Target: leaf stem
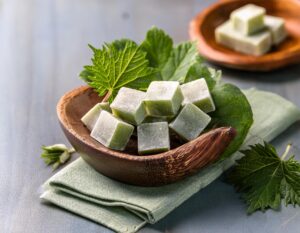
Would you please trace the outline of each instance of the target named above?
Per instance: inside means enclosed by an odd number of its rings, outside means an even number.
[[[75,149],[72,147],[68,150],[69,151],[67,152],[71,154],[75,152]]]
[[[104,103],[104,102],[108,102],[108,100],[110,97],[112,93],[112,90],[108,90],[101,102]]]
[[[291,148],[292,144],[288,144],[285,151],[281,157],[281,160],[284,160],[288,154]]]

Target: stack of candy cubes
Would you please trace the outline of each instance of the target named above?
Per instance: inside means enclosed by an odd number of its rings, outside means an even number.
[[[121,88],[114,100],[110,105],[107,103],[98,103],[83,116],[81,120],[84,124],[91,132],[91,137],[107,147],[116,150],[125,150],[127,144],[135,129],[137,132],[138,154],[154,154],[164,152],[170,150],[170,132],[174,132],[185,141],[190,141],[198,137],[211,121],[210,117],[207,113],[215,110],[215,105],[204,77],[182,85],[178,82],[174,81],[155,81],[150,84],[146,92],[141,91],[125,87]]]
[[[285,28],[284,21],[282,18],[273,16],[266,15],[266,11],[263,7],[257,6],[253,4],[248,4],[230,13],[230,19],[222,24],[216,28],[215,33],[215,37],[217,42],[227,47],[239,52],[251,55],[258,56],[262,55],[266,53],[271,49],[272,45],[277,45],[285,39],[287,35]]]

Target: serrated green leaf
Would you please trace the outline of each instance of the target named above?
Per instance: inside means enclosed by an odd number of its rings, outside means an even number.
[[[127,84],[126,87],[127,87],[140,90],[142,91],[146,91],[149,85],[152,81],[157,81],[161,80],[159,73],[158,72],[144,77],[141,77]]]
[[[137,89],[143,88],[152,81],[151,76],[157,71],[149,66],[149,62],[146,58],[146,53],[134,42],[127,39],[114,41],[110,44],[105,44],[101,49],[97,49],[90,45],[90,48],[94,51],[94,56],[92,59],[92,65],[86,66],[80,76],[102,97],[107,91],[114,97],[119,89],[124,86],[130,86],[130,83],[137,82],[137,79],[142,78],[141,83],[144,85],[141,87],[136,84]]]
[[[283,163],[283,171],[284,175],[281,191],[282,189],[282,197],[283,197],[285,201],[285,205],[292,204],[293,206],[298,205],[300,205],[300,163],[293,159],[295,158],[293,157]]]
[[[275,149],[272,145],[266,143],[263,145],[257,144],[242,152],[245,156],[237,161],[236,167],[232,170],[228,176],[228,180],[235,186],[237,190],[243,193],[242,197],[248,205],[248,213],[252,213],[257,210],[261,210],[263,211],[269,208],[275,209],[279,209],[281,204],[281,198],[283,198],[286,204],[300,205],[300,165],[293,157],[286,161],[282,160],[278,155]]]
[[[162,68],[161,71],[162,79],[168,81],[178,81],[182,83],[185,81],[185,78],[191,66],[198,62],[199,62],[200,57],[197,50],[196,44],[192,42],[185,42],[176,46],[172,51],[169,58],[166,63]]]
[[[170,36],[166,34],[163,30],[154,27],[149,30],[148,31],[145,39],[142,43],[141,45],[141,49],[145,51],[147,54],[146,58],[149,60],[151,68],[152,67],[154,67],[160,69],[164,66],[168,59],[172,50],[173,46],[173,41]]]

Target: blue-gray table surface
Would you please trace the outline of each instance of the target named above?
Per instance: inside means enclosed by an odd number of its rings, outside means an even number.
[[[65,92],[84,83],[77,77],[83,65],[90,63],[91,52],[87,46],[88,42],[98,47],[105,41],[126,37],[139,41],[143,39],[147,30],[154,24],[164,29],[178,42],[188,39],[188,24],[195,14],[214,2],[209,0],[51,0],[0,0],[0,67],[2,73],[0,79],[0,128],[0,233],[52,233],[111,232],[109,229],[83,218],[50,205],[41,205],[39,198],[41,184],[54,173],[39,158],[41,144],[68,143],[58,124],[55,107],[58,100]],[[246,215],[245,206],[233,188],[220,179],[194,196],[155,225],[148,225],[139,232],[218,233],[246,233],[257,232],[272,233],[276,232],[295,233],[300,232],[300,210],[292,207],[284,208],[279,212],[269,210],[264,213],[258,212],[250,216]],[[300,65],[268,73],[250,73],[222,68],[225,80],[236,84],[242,88],[255,87],[280,94],[300,106]],[[292,141],[295,146],[300,146],[300,123],[296,123],[273,142],[282,151],[286,143]]]

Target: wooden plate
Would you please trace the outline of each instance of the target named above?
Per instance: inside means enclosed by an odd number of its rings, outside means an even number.
[[[259,71],[268,71],[284,67],[291,64],[300,63],[300,1],[296,0],[229,0],[224,1],[220,1],[200,13],[191,21],[189,31],[191,39],[197,41],[199,51],[207,60],[227,67],[244,70]],[[284,18],[286,23],[286,27],[289,37],[277,47],[275,47],[267,54],[257,57],[239,53],[218,44],[215,39],[214,32],[216,27],[229,19],[229,16],[232,11],[248,3],[252,3],[266,8],[267,14]]]
[[[84,160],[100,173],[117,180],[131,184],[145,186],[157,186],[174,182],[195,173],[200,169],[217,160],[235,136],[236,132],[232,127],[225,127],[214,129],[200,136],[196,139],[183,145],[175,141],[172,146],[172,150],[159,154],[144,156],[137,155],[137,145],[136,138],[132,137],[127,147],[125,152],[116,151],[105,147],[91,137],[89,131],[82,123],[80,119],[92,106],[101,101],[100,97],[90,88],[86,86],[76,89],[64,95],[60,100],[57,106],[57,113],[62,128],[69,141],[80,154]]]

